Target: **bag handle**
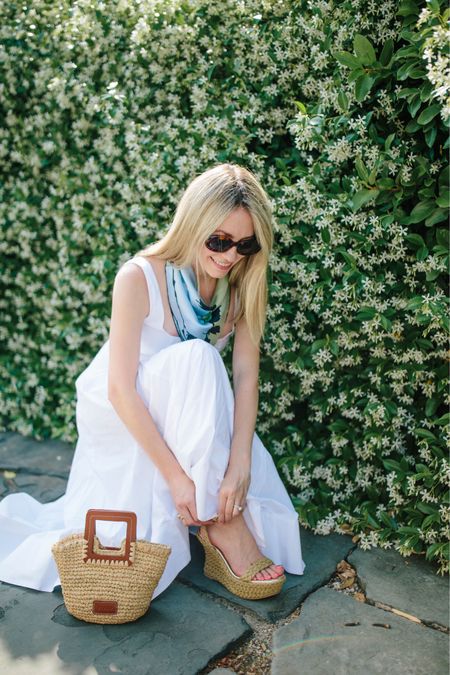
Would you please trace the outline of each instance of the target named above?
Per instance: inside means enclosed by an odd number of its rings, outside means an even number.
[[[104,509],[89,509],[86,514],[85,529],[84,537],[87,541],[87,552],[84,558],[84,562],[89,559],[127,561],[129,565],[133,563],[130,559],[131,542],[136,542],[136,513],[131,511],[119,511]],[[96,532],[96,520],[114,521],[127,523],[125,550],[122,555],[106,554],[97,553],[94,549],[94,536]],[[103,547],[109,550],[120,550],[120,548],[114,547]]]

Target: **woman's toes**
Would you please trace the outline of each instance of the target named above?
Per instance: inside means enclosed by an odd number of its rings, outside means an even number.
[[[261,581],[266,580],[273,578],[269,571],[271,569],[270,568],[265,568],[265,569],[259,572],[251,578]]]
[[[276,578],[282,575],[281,574],[281,573],[279,569],[278,570],[278,566],[272,565],[269,569],[269,571],[271,575],[272,578]]]

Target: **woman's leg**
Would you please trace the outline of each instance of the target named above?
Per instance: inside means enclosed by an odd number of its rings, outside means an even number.
[[[141,393],[160,432],[185,472],[195,482],[197,515],[200,520],[207,521],[218,513],[218,494],[228,463],[233,428],[234,406],[234,397],[225,366],[219,352],[211,345],[199,338],[178,343],[160,351],[145,364],[140,377]],[[229,523],[208,525],[212,543],[220,549],[235,572],[240,574],[261,555],[253,536],[242,514]],[[273,565],[255,575],[255,579],[267,579],[281,574],[284,569],[280,566]]]
[[[208,534],[210,541],[221,551],[235,573],[239,576],[244,573],[250,564],[262,556],[258,548],[254,538],[247,526],[242,513],[237,516],[235,515],[229,523],[216,523],[207,526]],[[273,564],[254,575],[252,578],[258,580],[274,578],[284,573],[284,569],[282,565]]]

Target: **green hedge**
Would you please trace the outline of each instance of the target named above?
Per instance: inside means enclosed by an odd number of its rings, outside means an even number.
[[[2,177],[0,211],[3,272],[0,282],[1,336],[8,349],[0,355],[1,427],[42,438],[53,436],[75,443],[75,380],[108,336],[112,285],[118,266],[167,227],[183,189],[196,174],[223,160],[245,164],[258,175],[274,202],[276,244],[270,267],[271,301],[261,363],[260,411],[256,429],[275,459],[305,527],[319,533],[352,532],[361,547],[394,547],[404,555],[421,552],[448,572],[449,507],[448,416],[448,231],[446,225],[449,189],[447,156],[449,116],[448,54],[449,14],[443,3],[291,2],[124,1],[102,3],[35,0],[30,6],[11,3],[2,7],[0,103],[5,123],[0,132]],[[231,345],[223,355],[229,370]]]

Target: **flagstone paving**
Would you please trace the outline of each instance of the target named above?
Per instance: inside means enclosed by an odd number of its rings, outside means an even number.
[[[309,596],[303,604],[300,616],[291,623],[278,629],[274,632],[272,675],[361,675],[382,673],[400,675],[448,675],[448,635],[444,633],[413,622],[395,614],[358,601],[347,595],[328,588],[321,588]]]
[[[368,598],[394,607],[417,617],[423,622],[439,624],[443,626],[449,626],[449,603],[444,601],[449,595],[449,577],[437,575],[437,566],[420,556],[403,557],[396,551],[391,549],[385,550],[377,548],[369,551],[357,549],[350,554],[348,562],[356,567],[361,584]]]
[[[0,582],[0,673],[11,675],[106,675],[114,672],[126,675],[181,675],[238,673],[248,675],[322,675],[366,675],[389,672],[398,675],[448,675],[448,578],[436,575],[434,566],[419,556],[404,558],[392,550],[360,550],[348,535],[317,536],[301,527],[302,554],[306,565],[304,575],[288,575],[281,595],[259,601],[244,601],[203,575],[204,551],[194,535],[195,527],[190,536],[192,559],[169,588],[152,601],[149,612],[135,622],[118,625],[96,625],[75,619],[66,611],[60,586],[50,594]],[[0,434],[0,498],[11,492],[24,491],[43,502],[53,501],[64,493],[74,449],[58,441],[39,441],[4,432]],[[366,596],[366,603],[329,586],[338,564],[346,559],[356,570],[358,580]],[[258,653],[268,646],[268,653]]]

